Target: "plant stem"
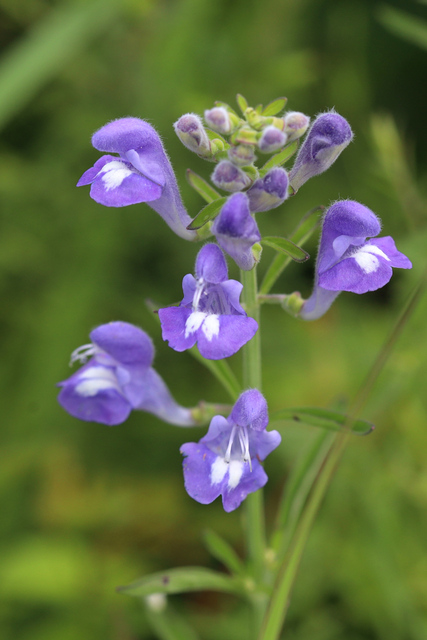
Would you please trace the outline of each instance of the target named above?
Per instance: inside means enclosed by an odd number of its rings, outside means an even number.
[[[261,360],[260,327],[260,308],[257,298],[257,279],[256,268],[250,271],[241,271],[241,278],[243,285],[243,299],[246,312],[258,322],[258,330],[254,337],[243,348],[243,381],[244,389],[251,388],[261,389]],[[262,581],[264,576],[265,558],[265,527],[263,497],[263,493],[261,489],[247,496],[245,503],[245,529],[249,559],[256,582]],[[254,602],[259,623],[262,619],[266,603],[262,599]]]

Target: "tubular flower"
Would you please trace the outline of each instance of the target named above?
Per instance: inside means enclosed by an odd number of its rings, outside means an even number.
[[[176,403],[163,380],[151,366],[154,355],[154,349],[151,339],[143,330],[125,322],[118,321],[102,325],[94,329],[90,335],[91,343],[78,348],[72,354],[70,364],[79,361],[85,364],[68,379],[58,384],[62,388],[57,400],[65,410],[73,416],[82,420],[102,423],[110,426],[122,423],[126,420],[133,409],[149,412],[169,423],[181,426],[190,426],[195,424],[190,411]]]
[[[222,208],[220,214],[214,221],[212,228],[212,232],[216,237],[218,243],[235,261],[240,268],[244,270],[250,270],[255,266],[256,260],[252,251],[253,245],[262,239],[255,220],[250,212],[248,196],[244,193],[234,193],[226,202]]]
[[[186,229],[191,220],[182,202],[174,172],[158,134],[150,124],[137,118],[122,118],[109,123],[97,131],[92,138],[92,145],[99,151],[120,154],[117,156],[103,155],[78,181],[77,186],[91,185],[90,195],[98,203],[111,207],[120,207],[145,202],[160,215],[174,232],[184,239],[193,240],[196,236],[195,232]]]
[[[392,267],[410,269],[412,265],[409,259],[396,249],[394,241],[390,236],[375,238],[380,232],[382,226],[377,216],[365,206],[355,201],[345,200],[334,203],[325,214],[316,266],[314,290],[310,298],[306,300],[299,314],[305,321],[320,318],[329,308],[341,291],[347,291],[361,294],[379,289],[390,281],[392,274]]]
[[[288,189],[289,181],[287,172],[282,168],[278,167],[269,171],[264,177],[257,179],[246,193],[249,199],[251,213],[261,212],[273,209],[281,205],[288,196]]]
[[[210,504],[221,494],[224,510],[230,512],[237,508],[249,493],[255,492],[266,484],[268,478],[260,462],[264,460],[280,443],[281,437],[277,431],[267,432],[268,416],[267,404],[262,394],[257,389],[251,389],[242,393],[234,406],[230,415],[227,419],[222,416],[215,416],[212,420],[207,434],[197,443],[186,443],[180,448],[185,457],[183,464],[185,487],[190,497],[203,504]]]
[[[353,135],[351,128],[346,119],[332,111],[319,115],[313,123],[298,153],[293,167],[289,174],[290,185],[296,191],[310,178],[323,172],[329,168],[347,145],[351,142]]]
[[[231,356],[253,337],[259,327],[253,318],[248,317],[240,304],[239,300],[243,285],[235,280],[227,280],[228,272],[224,254],[216,244],[206,244],[199,253],[196,260],[195,277],[188,273],[183,280],[184,297],[179,306],[160,309],[159,314],[163,337],[173,349],[180,352],[193,347],[196,342],[201,355],[207,359],[217,360]]]

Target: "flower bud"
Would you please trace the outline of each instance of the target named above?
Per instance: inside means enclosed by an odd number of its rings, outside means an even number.
[[[347,121],[336,112],[332,111],[318,116],[312,125],[303,144],[300,149],[293,167],[289,175],[291,187],[296,191],[310,178],[323,172],[330,167],[345,147],[349,144],[353,137],[353,133]]]
[[[253,145],[241,144],[235,146],[231,146],[228,152],[228,156],[231,161],[235,164],[239,166],[246,166],[252,164],[256,158],[254,151]]]
[[[223,107],[215,107],[210,110],[206,110],[204,113],[205,120],[208,126],[213,130],[218,133],[223,134],[227,134],[231,132],[232,128],[232,124],[230,116],[227,110]]]
[[[200,117],[194,114],[185,114],[179,118],[177,122],[174,125],[175,132],[185,147],[203,157],[210,156],[211,153],[210,142],[201,120]]]
[[[284,129],[288,136],[288,142],[295,140],[301,137],[306,131],[310,123],[310,118],[304,114],[300,112],[288,112],[284,117],[285,129]]]
[[[231,192],[235,192],[240,191],[248,187],[251,183],[251,181],[247,174],[228,160],[223,160],[216,166],[211,178],[212,182],[219,188]]]
[[[261,137],[258,142],[258,146],[259,150],[263,153],[272,153],[278,150],[286,144],[287,140],[287,135],[274,126],[270,125],[263,129]]]
[[[249,199],[250,209],[252,213],[266,211],[278,207],[288,197],[288,187],[289,181],[287,172],[282,167],[276,167],[268,172],[264,177],[255,181],[251,188],[246,192]]]

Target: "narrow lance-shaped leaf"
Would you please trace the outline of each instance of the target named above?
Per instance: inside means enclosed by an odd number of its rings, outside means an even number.
[[[197,193],[208,203],[210,203],[221,198],[221,196],[209,183],[196,173],[190,169],[187,169],[186,173],[186,177],[188,182]]]
[[[274,100],[267,105],[263,110],[262,115],[266,117],[269,116],[275,116],[284,109],[287,102],[287,97],[282,97]]]
[[[375,428],[373,424],[367,421],[359,419],[354,419],[342,413],[322,408],[293,408],[285,409],[275,413],[271,418],[270,422],[274,422],[284,420],[295,422],[301,424],[318,427],[328,430],[335,431],[344,431],[348,430],[357,435],[369,435]]]
[[[231,572],[241,576],[245,575],[245,566],[232,547],[222,538],[215,532],[211,530],[207,530],[204,536],[204,541],[207,548],[211,555],[221,562]]]
[[[262,238],[261,243],[274,249],[278,252],[284,254],[288,256],[297,262],[303,262],[309,259],[310,255],[304,250],[300,247],[295,244],[291,241],[285,238],[278,237],[272,236],[267,236]]]
[[[212,591],[240,594],[244,592],[244,588],[240,579],[228,576],[224,574],[200,567],[184,567],[180,568],[176,568],[146,576],[128,585],[118,587],[116,591],[136,597],[144,597],[154,593],[173,594],[207,590]]]
[[[199,229],[215,218],[219,214],[222,207],[225,203],[227,199],[227,196],[213,201],[209,204],[202,208],[189,225],[188,225],[187,229],[191,230],[195,230]]]
[[[259,173],[260,177],[265,176],[270,170],[274,168],[282,165],[288,161],[294,154],[297,150],[299,145],[299,140],[295,140],[295,141],[288,145],[281,151],[277,154],[273,156],[260,168]]]

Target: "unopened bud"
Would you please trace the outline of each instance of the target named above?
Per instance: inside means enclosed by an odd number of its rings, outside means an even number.
[[[259,150],[263,153],[272,153],[280,149],[286,144],[287,140],[287,135],[283,132],[278,129],[274,126],[270,125],[263,129],[262,134],[258,142],[258,146]]]
[[[253,146],[241,144],[236,146],[231,146],[228,152],[228,156],[231,161],[235,164],[241,166],[246,166],[252,164],[256,158]]]
[[[216,132],[222,134],[228,134],[232,131],[233,127],[232,121],[229,113],[225,107],[216,107],[205,111],[204,116],[206,122],[209,127]]]
[[[323,172],[330,167],[345,147],[349,144],[353,137],[353,133],[347,121],[336,112],[332,111],[318,116],[312,125],[299,151],[289,177],[291,187],[296,191],[310,178]]]
[[[211,177],[212,181],[217,187],[226,191],[233,192],[240,191],[248,187],[251,183],[251,181],[247,174],[231,162],[227,160],[222,160],[216,167]]]
[[[247,192],[250,204],[250,209],[252,213],[266,211],[278,207],[288,197],[288,187],[289,181],[287,172],[282,167],[276,167],[268,172],[263,178],[256,180],[252,186]]]
[[[309,126],[310,122],[310,118],[304,114],[300,112],[288,112],[284,117],[285,129],[284,129],[288,136],[288,142],[295,140],[301,137],[305,133]]]
[[[190,150],[203,157],[209,156],[211,153],[210,142],[201,120],[200,117],[194,114],[185,114],[179,118],[179,119],[174,125],[175,132],[183,144]]]
[[[244,270],[249,270],[253,268],[260,257],[260,252],[256,247],[254,252],[253,247],[258,244],[261,238],[255,219],[250,212],[248,199],[245,193],[235,193],[225,203],[219,215],[215,220],[212,226],[212,232],[216,237],[218,243],[235,261],[240,268]]]

